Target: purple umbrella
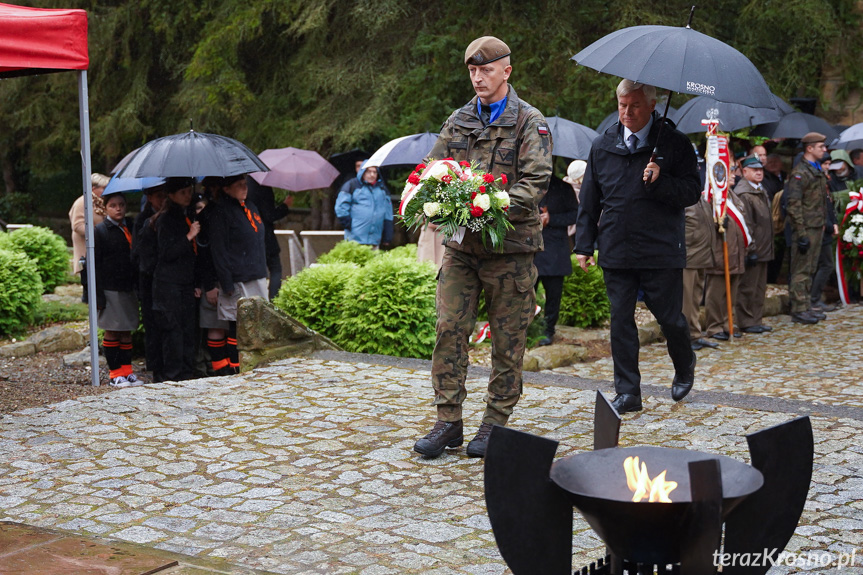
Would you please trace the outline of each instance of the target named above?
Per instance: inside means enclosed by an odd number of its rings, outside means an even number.
[[[292,191],[301,191],[314,189],[327,188],[339,176],[339,171],[323,157],[315,151],[287,147],[279,149],[269,149],[259,154],[259,158],[270,168],[270,172],[258,172],[250,174],[259,184]]]

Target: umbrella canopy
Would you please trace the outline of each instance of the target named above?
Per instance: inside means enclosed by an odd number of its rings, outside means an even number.
[[[553,143],[552,155],[565,158],[587,160],[593,140],[600,135],[591,128],[575,122],[554,116],[545,118],[552,133]]]
[[[115,175],[110,180],[102,194],[103,197],[111,194],[118,193],[138,192],[163,184],[166,180],[161,177],[129,178],[119,178]]]
[[[772,108],[755,108],[741,104],[721,102],[707,96],[699,96],[688,101],[674,114],[668,116],[675,122],[677,129],[685,133],[696,133],[706,131],[706,126],[702,125],[702,120],[710,118],[713,113],[719,121],[719,127],[721,131],[729,132],[766,123],[778,121],[781,115],[779,110]]]
[[[752,62],[741,53],[725,43],[686,27],[652,26],[637,26],[618,30],[598,40],[572,57],[578,64],[609,74],[676,92],[710,96],[725,102],[739,103],[757,107],[772,107],[774,102],[768,86]]]
[[[136,148],[136,149],[130,152],[123,157],[113,168],[110,173],[115,174],[125,167],[131,159],[137,153],[140,148]]]
[[[371,154],[359,148],[356,148],[345,152],[333,154],[329,157],[329,161],[341,174],[356,175],[355,162],[369,159]]]
[[[825,135],[828,144],[837,138],[838,134],[828,122],[813,115],[800,112],[792,112],[781,117],[778,121],[761,125],[753,130],[749,135],[773,138],[780,138],[799,139],[811,132],[817,132]]]
[[[863,123],[859,123],[853,125],[842,131],[838,139],[833,145],[833,147],[848,150],[863,149]]]
[[[269,172],[255,172],[250,174],[252,178],[260,184],[292,191],[301,191],[329,187],[339,174],[339,171],[316,151],[288,147],[279,149],[267,149],[258,156],[269,168]]]
[[[217,176],[224,177],[262,171],[269,171],[268,167],[245,145],[233,139],[218,135],[191,131],[169,136],[150,141],[138,150],[125,166],[118,170],[116,176],[122,178],[161,177],[188,177]]]
[[[390,141],[374,152],[367,162],[366,166],[386,167],[391,166],[413,166],[423,161],[428,155],[438,138],[438,133],[423,133],[406,136]]]

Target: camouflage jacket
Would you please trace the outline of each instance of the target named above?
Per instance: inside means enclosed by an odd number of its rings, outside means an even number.
[[[547,190],[552,170],[552,137],[544,116],[535,108],[520,99],[510,84],[505,109],[495,121],[484,127],[477,113],[477,97],[463,107],[454,111],[441,128],[439,138],[429,154],[430,159],[452,158],[457,161],[473,161],[478,169],[492,173],[496,178],[505,173],[508,182],[505,188],[511,196],[509,219],[515,229],[509,231],[504,242],[503,253],[520,253],[541,251],[543,247],[541,222],[539,216],[539,203]],[[484,248],[480,234],[467,231],[461,244],[450,240],[446,245],[454,249],[475,254],[493,253],[491,247]]]
[[[785,188],[784,195],[787,202],[787,216],[790,221],[791,230],[795,237],[804,236],[806,228],[822,228],[825,224],[825,207],[827,184],[826,176],[814,167],[803,157],[789,176]]]

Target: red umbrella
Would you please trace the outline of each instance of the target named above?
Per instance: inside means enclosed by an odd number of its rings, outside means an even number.
[[[258,172],[250,174],[259,184],[292,191],[301,191],[329,187],[339,174],[338,170],[317,152],[313,151],[288,147],[286,148],[266,150],[257,156],[270,168],[270,172]]]

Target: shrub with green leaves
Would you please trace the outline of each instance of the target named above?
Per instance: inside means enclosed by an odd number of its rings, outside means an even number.
[[[417,244],[408,244],[386,251],[380,252],[382,257],[395,258],[400,258],[410,260],[417,261]]]
[[[51,230],[43,227],[32,227],[28,228],[22,228],[6,234],[0,234],[0,249],[6,249],[25,253],[36,265],[41,278],[45,293],[52,293],[55,287],[65,283],[70,266],[69,255],[65,241]]]
[[[347,351],[389,355],[403,357],[430,358],[434,347],[436,314],[435,306],[436,268],[433,263],[389,257],[377,257],[351,278],[343,294],[344,302],[336,342]]]
[[[605,289],[602,272],[600,266],[592,266],[586,274],[579,267],[575,255],[572,255],[573,273],[564,279],[563,291],[561,301],[559,320],[559,324],[585,328],[600,326],[610,318],[610,306]]]
[[[336,324],[343,314],[344,292],[346,284],[361,269],[350,263],[337,263],[308,268],[284,281],[278,294],[273,301],[276,306],[308,327],[333,339],[337,332]]]
[[[351,263],[359,265],[363,265],[375,257],[376,253],[371,246],[361,244],[347,240],[343,240],[334,246],[332,250],[323,254],[317,258],[317,263],[323,264],[346,263]]]
[[[43,287],[36,264],[25,253],[0,248],[0,333],[7,334],[15,334],[24,330],[32,321],[34,312],[40,304]]]

